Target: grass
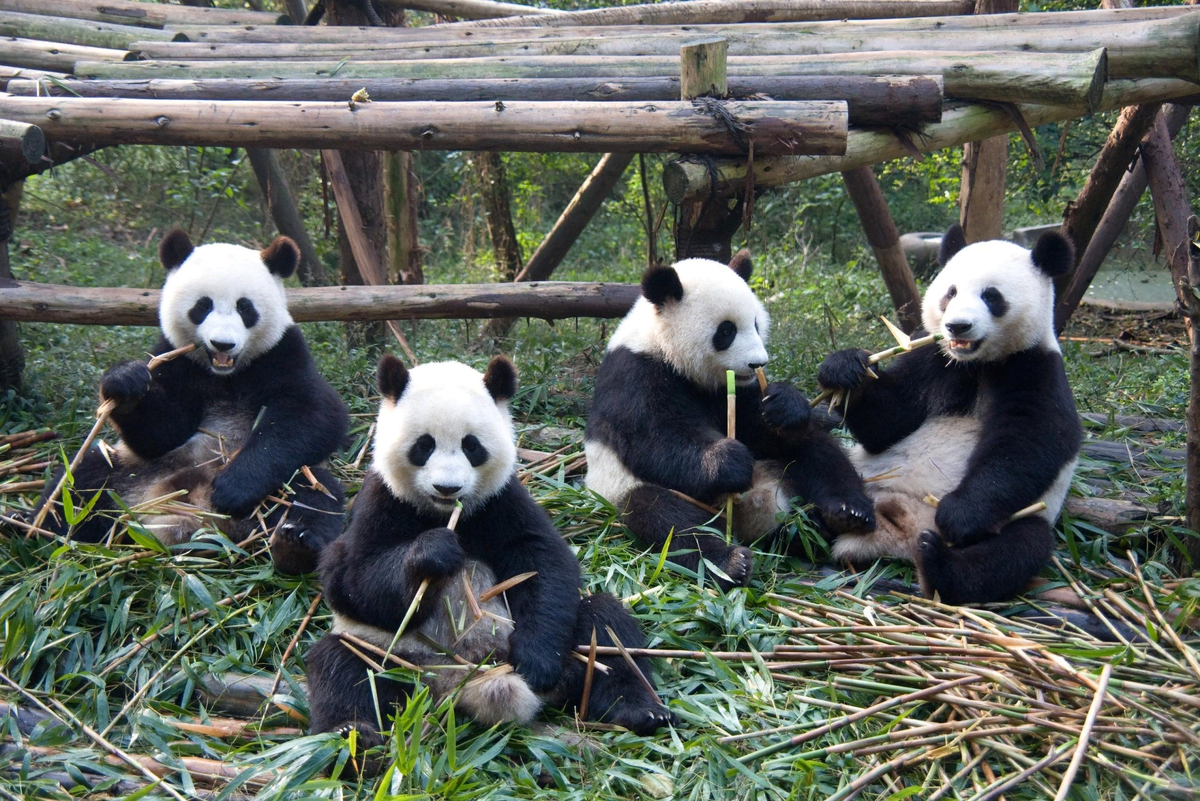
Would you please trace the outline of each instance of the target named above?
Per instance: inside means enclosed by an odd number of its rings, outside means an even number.
[[[0,702],[41,713],[43,720],[22,734],[14,718],[0,716],[0,797],[372,798],[781,799],[1055,797],[1081,740],[1088,744],[1066,797],[1074,799],[1185,797],[1195,787],[1200,723],[1194,621],[1200,583],[1175,575],[1169,543],[1183,532],[1170,520],[1145,523],[1117,536],[1068,518],[1040,593],[990,610],[958,610],[903,594],[914,578],[906,565],[883,563],[859,575],[822,568],[823,548],[801,511],[789,520],[788,535],[813,553],[808,561],[761,551],[752,587],[722,596],[632,543],[610,506],[583,490],[571,471],[595,369],[614,321],[521,322],[498,348],[515,356],[523,386],[513,406],[523,447],[563,453],[528,476],[528,485],[575,549],[590,586],[626,598],[655,648],[697,653],[655,660],[659,689],[681,724],[653,738],[583,726],[552,712],[538,726],[485,729],[418,695],[398,719],[387,747],[392,769],[377,781],[349,780],[350,743],[334,735],[304,736],[303,653],[331,624],[325,606],[305,617],[319,590],[314,578],[277,576],[260,542],[241,547],[214,533],[168,551],[149,542],[103,547],[28,539],[6,527],[0,557]],[[253,196],[219,202],[210,188],[228,185],[226,174],[197,176],[186,196],[132,194],[137,184],[113,186],[79,163],[30,185],[13,260],[18,277],[78,284],[158,284],[156,240],[186,204],[199,205],[196,226],[213,225],[210,241],[265,242]],[[747,240],[756,261],[755,285],[773,316],[771,378],[790,380],[814,395],[816,364],[833,347],[880,349],[891,343],[877,316],[890,311],[886,292],[861,244],[835,261],[804,229],[784,235],[767,209]],[[94,416],[99,373],[118,360],[143,357],[155,334],[149,329],[25,325],[28,388],[0,406],[0,434],[52,426],[63,438],[33,446],[38,458],[72,454]],[[1116,425],[1116,414],[1182,418],[1188,392],[1183,352],[1138,354],[1104,345],[1125,322],[1100,322],[1086,333],[1098,342],[1065,342],[1064,354],[1081,409],[1114,417],[1088,429],[1091,436],[1181,449],[1179,434],[1143,436]],[[319,364],[354,413],[351,441],[333,465],[353,494],[362,479],[361,455],[374,411],[373,374],[381,346],[349,346],[339,324],[303,326]],[[1181,471],[1085,462],[1074,492],[1146,495],[1168,517],[1182,514]],[[583,245],[586,258],[565,267],[564,277],[633,280],[638,274],[636,237],[609,220]],[[404,329],[422,361],[456,357],[482,368],[492,351],[479,345],[480,322],[424,321]],[[215,704],[206,685],[232,672],[279,682],[266,701],[234,715]],[[427,267],[430,282],[486,278],[485,258],[440,246]],[[1072,594],[1108,639],[1037,616]],[[424,241],[450,243],[464,230],[453,216],[425,220]],[[4,515],[29,506],[32,494],[3,493]],[[1086,738],[1083,724],[1098,695],[1097,721]],[[111,169],[132,157],[113,150]]]

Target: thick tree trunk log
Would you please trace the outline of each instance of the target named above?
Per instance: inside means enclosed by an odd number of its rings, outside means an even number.
[[[69,80],[65,86],[25,79],[9,80],[7,91],[20,96],[100,97],[150,99],[344,101],[361,88],[375,101],[650,101],[675,100],[681,96],[678,75],[646,78],[551,78],[415,79],[233,79]],[[760,93],[776,100],[845,100],[848,105],[850,126],[903,125],[913,127],[924,123],[940,121],[942,112],[942,80],[939,74],[904,76],[761,76],[729,78],[729,93],[735,98]]]
[[[329,283],[325,270],[309,236],[275,151],[261,148],[248,148],[247,152],[258,182],[278,231],[296,242],[301,252],[301,260],[297,270],[298,277],[304,286],[321,286]]]
[[[946,94],[965,99],[987,99],[1005,102],[1040,102],[1079,108],[1093,108],[1103,87],[1106,54],[1100,50],[1079,54],[1042,54],[1036,59],[1019,52],[959,52],[893,51],[882,53],[839,53],[826,56],[767,56],[731,57],[728,62],[729,80],[806,75],[819,76],[871,77],[882,74],[907,75],[943,75]],[[319,80],[335,72],[339,80],[403,79],[494,79],[667,77],[678,75],[678,59],[669,57],[542,56],[538,57],[439,59],[400,61],[257,62],[253,61],[76,63],[75,75],[92,79],[155,80],[172,79],[210,80],[222,78],[267,81],[281,78]]]
[[[1160,237],[1169,263],[1179,302],[1189,324],[1191,351],[1188,419],[1190,427],[1187,443],[1187,473],[1185,489],[1185,512],[1189,529],[1200,534],[1200,440],[1195,439],[1200,426],[1200,332],[1196,327],[1200,320],[1200,301],[1193,288],[1200,288],[1200,267],[1193,267],[1191,232],[1188,227],[1193,214],[1165,124],[1160,114],[1142,144],[1142,160],[1145,165]],[[1200,537],[1194,536],[1187,540],[1182,558],[1186,569],[1193,570],[1200,565]]]
[[[751,142],[757,153],[831,154],[844,152],[848,116],[846,104],[838,101],[730,101],[724,108],[745,127],[736,139],[724,122],[689,103],[364,103],[351,110],[346,103],[256,102],[218,101],[198,105],[187,101],[145,101],[118,99],[10,97],[0,102],[0,112],[7,118],[39,125],[51,141],[115,144],[204,145],[294,148],[351,147],[357,150],[512,150],[542,152],[691,152],[741,154]]]
[[[0,39],[0,62],[12,67],[65,72],[71,72],[76,62],[80,60],[110,62],[123,62],[137,57],[128,51],[42,41],[33,39],[15,38]]]
[[[492,244],[497,278],[503,281],[512,281],[521,269],[523,260],[511,213],[511,199],[503,157],[500,153],[479,152],[475,156],[483,203],[484,216]]]
[[[854,131],[848,138],[846,155],[839,157],[783,157],[755,159],[755,186],[763,189],[911,155],[913,149],[925,153],[1016,130],[1016,122],[1006,111],[979,105],[967,105],[944,112],[942,123],[928,125],[908,142],[902,142],[888,131]],[[1194,85],[1185,81],[1169,79],[1151,79],[1140,81],[1113,81],[1107,85],[1099,110],[1104,111],[1144,102],[1162,101],[1194,94]],[[706,165],[673,161],[664,168],[663,181],[669,200],[678,203],[687,198],[706,197],[713,183]],[[716,163],[715,189],[719,195],[730,196],[739,190],[745,180],[746,164],[739,160],[721,160]],[[1062,107],[1020,103],[1017,109],[1030,127],[1075,118],[1076,112]]]
[[[1005,175],[1007,159],[1007,134],[979,141],[966,143],[963,149],[963,164],[960,194],[960,223],[968,243],[997,239],[1001,237],[1003,218]],[[975,11],[978,16],[1017,11],[1017,0],[978,0]]]
[[[25,360],[16,323],[6,315],[0,313],[0,391],[19,390],[22,385]],[[0,288],[14,285],[9,259],[9,245],[14,229],[24,182],[19,182],[9,187],[0,200]]]
[[[7,165],[17,162],[31,165],[37,163],[44,154],[46,143],[44,134],[38,126],[0,119],[0,164]]]
[[[1088,288],[1125,226],[1132,212],[1147,188],[1148,180],[1144,165],[1139,158],[1130,170],[1123,170],[1120,182],[1100,220],[1084,245],[1079,243],[1067,229],[1081,254],[1065,288],[1056,303],[1055,322],[1056,331],[1061,333],[1086,293]],[[1171,104],[1163,108],[1167,121],[1168,135],[1173,139],[1186,121],[1191,106]],[[1144,108],[1147,106],[1136,106],[1131,108]]]
[[[913,332],[921,323],[921,297],[899,240],[899,234],[888,209],[879,184],[871,167],[862,167],[841,173],[849,195],[855,207],[869,244],[873,250],[899,319],[899,325],[906,332]]]
[[[178,5],[138,2],[130,0],[13,0],[4,0],[4,10],[8,11],[130,25],[152,28],[161,28],[168,24],[184,23],[220,25],[270,25],[290,21],[287,16],[274,13],[208,8],[196,8]]]
[[[624,315],[640,295],[640,287],[630,284],[559,282],[524,282],[520,283],[378,286],[354,285],[287,290],[289,310],[296,322],[333,321],[377,321],[393,319],[479,319],[505,316],[556,319],[579,317],[616,318]],[[128,288],[84,288],[16,281],[12,286],[0,285],[0,320],[98,325],[127,325],[156,326],[160,290]]]
[[[84,46],[128,51],[133,41],[149,41],[170,40],[173,35],[164,31],[133,26],[7,11],[0,11],[0,36],[15,37]]]

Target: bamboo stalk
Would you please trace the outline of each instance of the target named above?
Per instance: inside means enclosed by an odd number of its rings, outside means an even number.
[[[1104,703],[1106,689],[1113,670],[1113,663],[1105,663],[1098,681],[1099,686],[1089,710],[1087,717],[1079,734],[1075,751],[1063,777],[1054,801],[1064,801],[1086,753],[1089,740],[1099,712]]]

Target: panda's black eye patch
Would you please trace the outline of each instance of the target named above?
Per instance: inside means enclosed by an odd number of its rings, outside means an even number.
[[[213,300],[206,296],[199,299],[188,312],[187,316],[194,325],[200,325],[213,309]]]
[[[486,462],[489,457],[489,453],[485,446],[473,434],[463,437],[461,444],[462,450],[469,462],[474,467],[479,467]]]
[[[981,298],[984,302],[992,316],[996,318],[1003,317],[1008,310],[1009,304],[1000,291],[994,287],[989,287],[981,294]]]
[[[948,305],[949,301],[955,297],[957,293],[956,285],[950,286],[940,302],[939,309],[944,312]]]
[[[246,328],[252,328],[257,322],[259,318],[258,313],[252,301],[244,297],[238,300],[236,304],[236,309]]]
[[[424,466],[436,448],[436,441],[430,434],[423,434],[416,441],[409,450],[408,457],[411,464],[417,467]]]
[[[713,346],[716,351],[723,351],[729,348],[732,344],[737,335],[737,327],[733,322],[726,320],[721,323],[717,328],[712,338]]]

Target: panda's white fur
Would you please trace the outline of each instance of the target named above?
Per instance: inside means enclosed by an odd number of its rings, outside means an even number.
[[[207,364],[216,375],[230,373],[271,349],[294,322],[288,312],[283,279],[268,269],[260,252],[233,244],[215,243],[196,247],[180,265],[168,273],[160,298],[159,317],[164,335],[177,348],[193,342],[200,346],[190,357]],[[213,306],[198,325],[192,321],[190,313],[206,297]],[[248,327],[238,306],[248,301],[252,306],[255,322]]]
[[[397,403],[386,397],[381,402],[374,442],[374,467],[394,495],[427,512],[449,512],[457,501],[461,501],[468,515],[506,486],[516,462],[513,425],[505,401],[495,401],[485,387],[482,374],[457,361],[424,364],[409,371],[409,382]],[[432,436],[437,445],[423,466],[416,467],[409,462],[409,452],[422,436]],[[474,435],[490,457],[479,467],[472,465],[463,448],[463,439]],[[456,488],[447,494],[436,488]]]
[[[770,322],[768,314],[743,277],[726,265],[711,260],[694,258],[677,262],[673,267],[683,288],[683,300],[656,306],[643,296],[639,298],[610,340],[607,350],[623,347],[635,352],[659,357],[701,388],[720,389],[726,385],[726,370],[734,370],[738,382],[743,385],[756,379],[748,364],[767,364],[769,357],[765,346]],[[712,345],[713,333],[718,323],[727,320],[737,326],[737,335],[731,347],[718,351]]]

